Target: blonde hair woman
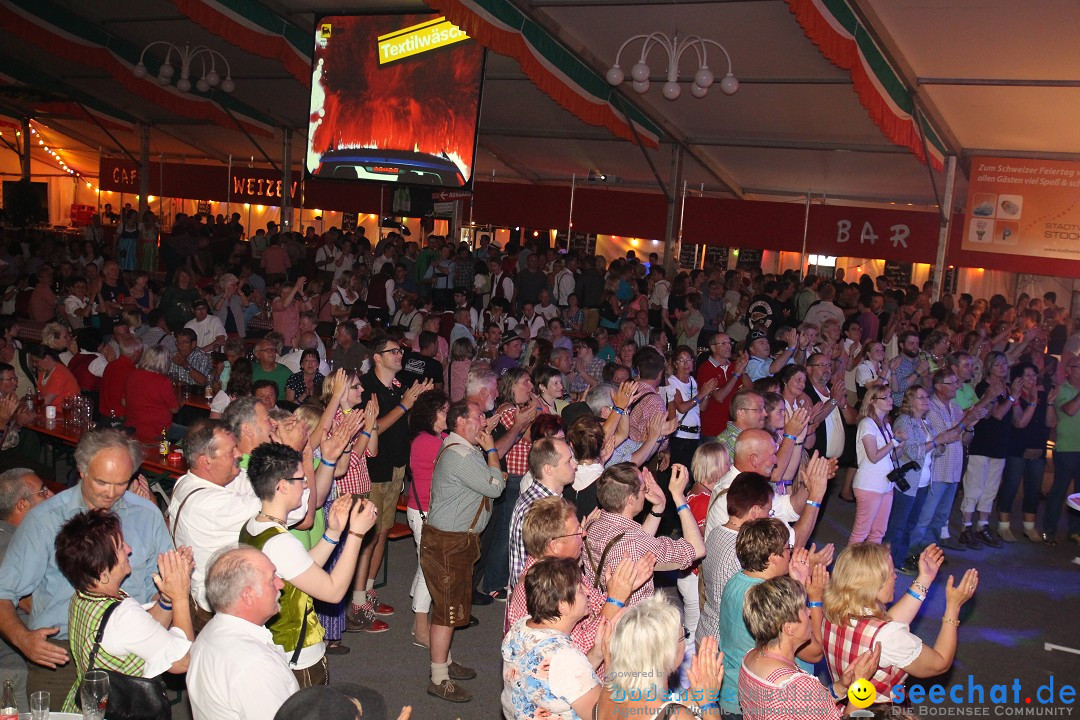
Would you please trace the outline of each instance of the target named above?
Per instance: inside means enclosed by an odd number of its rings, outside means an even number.
[[[679,610],[660,593],[628,608],[616,621],[610,639],[605,681],[597,706],[595,717],[599,720],[611,720],[635,716],[647,719],[662,717],[684,720],[694,720],[695,716],[683,703],[666,700],[668,693],[667,679],[678,667],[684,655],[684,634]],[[691,697],[706,699],[696,703],[703,710],[702,717],[719,717],[719,709],[715,700],[719,695],[723,672],[715,638],[705,637],[698,649],[689,676]]]
[[[908,675],[920,678],[934,677],[948,671],[956,652],[960,608],[974,595],[978,583],[978,570],[968,569],[957,586],[952,575],[948,577],[945,593],[945,608],[940,631],[932,648],[909,630],[944,559],[942,551],[935,545],[929,546],[919,557],[920,574],[903,596],[887,609],[885,604],[892,601],[895,594],[896,575],[888,547],[874,542],[851,544],[840,553],[823,596],[824,611],[823,640],[826,661],[834,681],[840,681],[847,667],[876,643],[881,646],[878,671],[867,678],[875,687],[878,703],[892,703],[893,688],[903,683]]]
[[[895,466],[894,452],[901,442],[895,438],[888,416],[893,407],[892,395],[886,384],[880,381],[873,381],[867,384],[867,390],[860,407],[856,439],[856,451],[858,466],[853,481],[853,489],[856,500],[856,516],[848,544],[865,541],[880,542],[885,535],[893,497],[893,485],[888,476]]]

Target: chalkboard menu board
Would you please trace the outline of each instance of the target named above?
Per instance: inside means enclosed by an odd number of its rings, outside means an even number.
[[[352,212],[342,212],[342,230],[346,232],[355,231],[357,227],[358,219],[358,213]]]
[[[958,282],[958,270],[952,266],[948,266],[944,273],[942,291],[955,294],[957,292]]]
[[[705,261],[707,265],[715,265],[727,270],[728,265],[728,257],[729,247],[710,246],[706,246],[705,255]]]
[[[763,250],[758,248],[741,248],[739,252],[737,263],[737,269],[743,270],[760,269],[762,264]]]
[[[913,267],[913,263],[901,263],[893,261],[886,261],[884,264],[884,269],[883,273],[893,287],[904,288],[911,283],[912,279]]]
[[[697,269],[700,257],[700,248],[699,244],[682,243],[680,247],[680,252],[678,262],[680,269]]]
[[[556,242],[556,247],[560,248],[566,245],[569,252],[573,252],[580,257],[591,256],[595,256],[597,240],[596,235],[575,231],[570,233],[568,246],[566,243],[566,233],[561,231],[557,233]]]

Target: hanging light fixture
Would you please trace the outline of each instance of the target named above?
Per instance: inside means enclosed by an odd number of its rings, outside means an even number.
[[[168,51],[156,77],[157,82],[163,86],[169,85],[176,74],[176,68],[172,63],[174,51],[180,63],[180,74],[176,84],[177,89],[187,94],[192,89],[191,74],[192,64],[197,58],[200,62],[201,75],[193,85],[200,93],[206,93],[212,88],[218,87],[226,93],[231,93],[235,88],[235,84],[231,77],[231,69],[227,60],[221,53],[202,45],[192,47],[186,44],[182,47],[167,41],[155,41],[150,43],[142,50],[138,64],[133,69],[133,74],[140,79],[149,77],[149,73],[143,61],[147,50],[156,45],[167,45]],[[225,77],[221,77],[216,67],[218,59],[224,65]]]
[[[679,83],[679,64],[684,53],[693,47],[698,61],[698,67],[694,74],[691,93],[695,98],[703,98],[715,81],[715,75],[708,65],[707,46],[712,44],[722,52],[727,62],[727,72],[720,82],[721,93],[732,96],[738,89],[739,83],[733,73],[730,56],[724,47],[718,42],[695,35],[680,38],[677,31],[670,39],[665,33],[654,32],[631,37],[621,45],[616,55],[615,62],[607,71],[605,77],[610,85],[617,86],[625,82],[625,74],[619,63],[622,51],[629,45],[639,40],[643,41],[640,58],[632,67],[630,72],[633,90],[641,95],[649,91],[651,71],[646,59],[654,47],[661,47],[668,55],[667,75],[662,91],[664,97],[670,101],[678,99],[682,93]]]

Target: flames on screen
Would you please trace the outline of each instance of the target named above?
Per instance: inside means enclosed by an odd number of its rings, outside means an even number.
[[[323,153],[332,149],[369,148],[412,151],[450,157],[467,180],[472,172],[483,57],[482,47],[471,41],[408,58],[390,65],[378,66],[377,37],[428,20],[431,16],[401,15],[389,17],[381,16],[334,17],[323,20],[332,23],[332,37],[315,48],[307,167],[316,168]]]

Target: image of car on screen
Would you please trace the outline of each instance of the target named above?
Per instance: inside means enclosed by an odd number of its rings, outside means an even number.
[[[458,166],[445,154],[440,156],[424,153],[370,148],[329,150],[321,156],[319,165],[314,175],[327,178],[371,180],[416,185],[428,185],[450,187],[461,187],[467,184]]]

